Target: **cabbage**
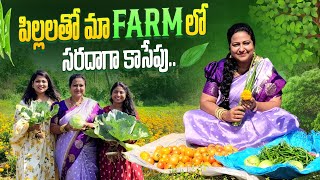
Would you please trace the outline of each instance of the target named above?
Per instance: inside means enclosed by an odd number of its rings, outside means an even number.
[[[50,109],[50,105],[46,102],[31,101],[30,105],[29,107],[20,105],[16,105],[16,109],[18,113],[18,115],[28,121],[30,126],[34,124],[36,124],[49,120],[55,115],[58,113],[59,105],[57,104],[54,105],[51,111]]]
[[[72,127],[76,129],[80,129],[83,128],[83,127],[86,122],[86,121],[80,114],[76,114],[74,115],[70,118],[69,123]]]
[[[93,135],[92,131],[84,132],[89,136],[94,138],[98,137],[106,141],[120,141],[120,145],[124,146],[128,150],[132,149],[132,147],[137,147],[127,144],[122,144],[123,141],[132,140],[137,140],[142,138],[146,138],[150,136],[150,134],[146,125],[136,119],[135,117],[114,109],[108,113],[102,114],[95,117]]]

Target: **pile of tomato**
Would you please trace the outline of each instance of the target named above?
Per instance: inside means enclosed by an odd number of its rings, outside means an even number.
[[[223,165],[215,159],[213,155],[226,156],[239,150],[231,145],[224,146],[217,144],[218,145],[211,144],[206,147],[190,148],[185,145],[173,146],[162,147],[164,146],[157,146],[154,152],[150,153],[143,150],[140,154],[140,158],[149,163],[161,169],[169,169],[181,167],[205,166],[221,167]]]

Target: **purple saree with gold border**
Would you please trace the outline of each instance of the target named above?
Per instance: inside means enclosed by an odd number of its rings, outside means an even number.
[[[60,179],[65,179],[69,180],[73,179],[80,180],[93,180],[98,178],[98,172],[96,152],[96,141],[83,133],[83,131],[70,131],[59,135],[56,144],[55,155],[55,159],[58,167]],[[88,122],[93,122],[95,117],[101,110],[97,102],[89,98],[85,98],[82,104],[68,109],[64,100],[59,103],[60,107],[58,115],[59,117],[59,125],[67,124],[72,116],[76,114],[82,116]]]

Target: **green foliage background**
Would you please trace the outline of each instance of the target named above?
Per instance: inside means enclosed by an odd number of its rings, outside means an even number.
[[[294,114],[299,116],[299,118],[302,122],[302,128],[309,131],[314,128],[319,130],[319,125],[320,107],[320,103],[319,99],[320,95],[320,72],[319,68],[304,72],[299,76],[295,76],[291,77],[283,90],[283,102],[282,106],[289,111]],[[318,116],[318,120],[315,120],[317,116]],[[312,123],[313,121],[318,123]]]

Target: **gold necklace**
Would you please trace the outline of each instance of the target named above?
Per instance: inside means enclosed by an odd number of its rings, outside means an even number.
[[[83,97],[81,97],[80,101],[77,102],[73,101],[72,97],[69,98],[69,103],[71,107],[76,106],[77,106],[81,105],[83,101]]]

